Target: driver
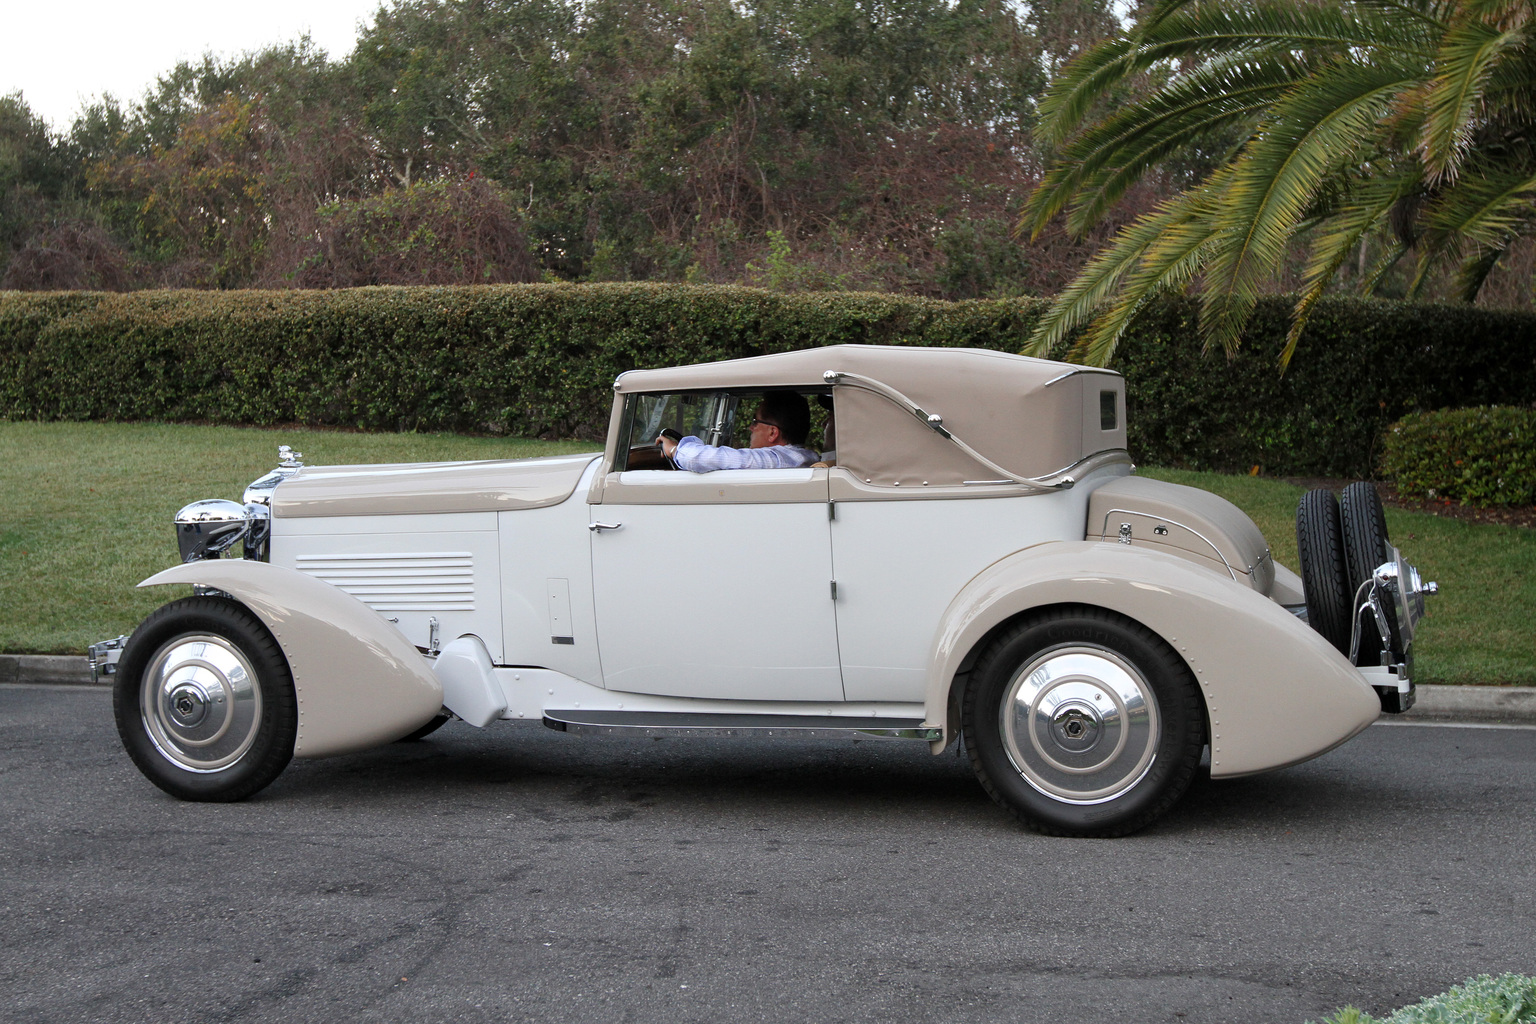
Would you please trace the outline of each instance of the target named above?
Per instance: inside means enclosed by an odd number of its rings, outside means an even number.
[[[664,454],[673,460],[679,469],[701,473],[727,469],[764,469],[805,467],[819,460],[817,453],[804,446],[810,427],[809,409],[805,396],[790,390],[773,390],[765,393],[753,416],[750,426],[750,447],[745,449],[706,445],[698,436],[688,435],[676,441],[664,436],[656,438]]]

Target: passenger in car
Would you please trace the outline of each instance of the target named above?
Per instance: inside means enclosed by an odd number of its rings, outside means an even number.
[[[788,390],[773,390],[765,393],[753,416],[749,429],[750,447],[745,449],[708,445],[692,434],[676,441],[664,436],[656,438],[664,453],[681,469],[700,473],[729,469],[803,468],[817,461],[819,456],[805,445],[810,425],[809,408],[804,395]]]

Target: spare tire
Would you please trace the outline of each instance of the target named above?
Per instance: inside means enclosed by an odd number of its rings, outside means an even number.
[[[1339,506],[1333,492],[1318,488],[1305,494],[1298,506],[1296,521],[1298,556],[1309,622],[1318,632],[1342,653],[1348,656],[1352,630],[1352,609],[1353,589],[1349,584],[1345,563]]]
[[[1373,484],[1366,481],[1359,481],[1346,486],[1340,498],[1340,515],[1347,575],[1352,588],[1356,589],[1374,573],[1375,569],[1389,559],[1388,534],[1381,500]]]

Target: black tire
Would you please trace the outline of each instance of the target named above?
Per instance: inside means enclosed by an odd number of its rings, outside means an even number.
[[[1387,528],[1382,503],[1374,485],[1366,481],[1358,481],[1345,487],[1340,497],[1340,514],[1346,570],[1352,587],[1357,589],[1375,570],[1388,559],[1389,545]]]
[[[292,758],[297,730],[296,698],[291,673],[283,652],[264,624],[242,605],[228,598],[200,596],[174,601],[155,611],[135,630],[120,658],[114,686],[114,710],[119,734],[129,756],[148,779],[167,793],[185,800],[226,802],[242,800],[273,782]]]
[[[1190,670],[1167,643],[1146,627],[1103,609],[1074,605],[1044,612],[1014,625],[992,641],[972,671],[963,702],[963,738],[974,769],[987,792],[1027,827],[1050,836],[1120,837],[1145,827],[1168,811],[1187,789],[1199,766],[1207,732],[1204,704]]]
[[[436,716],[417,729],[396,741],[401,743],[418,741],[433,733],[450,721],[452,716],[444,713]]]
[[[1305,494],[1298,506],[1296,521],[1298,556],[1309,622],[1330,643],[1347,656],[1351,640],[1353,588],[1349,584],[1345,564],[1338,502],[1331,491],[1318,489]]]

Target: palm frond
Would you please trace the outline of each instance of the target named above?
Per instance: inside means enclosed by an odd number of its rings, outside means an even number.
[[[1294,51],[1329,56],[1348,52],[1393,55],[1393,59],[1423,59],[1434,52],[1440,34],[1431,23],[1396,8],[1375,8],[1356,3],[1325,6],[1288,0],[1263,0],[1242,4],[1216,0],[1181,10],[1138,36],[1138,54],[1160,60],[1178,59],[1186,62],[1245,51],[1262,52]]]
[[[1359,294],[1367,296],[1375,294],[1388,273],[1397,265],[1408,252],[1410,247],[1406,242],[1394,238],[1392,242],[1376,259],[1359,282],[1356,289]]]
[[[1205,184],[1174,197],[1119,231],[1057,298],[1023,349],[1024,354],[1043,356],[1053,351],[1070,332],[1099,315],[1103,304],[1117,291],[1122,295],[1115,307],[1116,311],[1127,301],[1139,308],[1140,302],[1167,283],[1159,277],[1159,267],[1176,269],[1181,256],[1173,250],[1182,245],[1187,251],[1198,247],[1194,244],[1215,237],[1212,212],[1230,175],[1229,166],[1216,170]],[[1124,323],[1109,339],[1111,353]],[[1102,339],[1096,347],[1105,348]]]
[[[1025,355],[1047,356],[1075,329],[1095,316],[1108,297],[1118,289],[1125,277],[1164,236],[1188,223],[1206,218],[1206,209],[1198,193],[1184,193],[1166,202],[1119,231],[1100,252],[1093,257],[1068,287],[1061,292],[1034,331],[1022,351]]]
[[[1452,27],[1448,32],[1436,56],[1433,79],[1426,97],[1426,116],[1418,147],[1431,181],[1454,176],[1471,144],[1485,87],[1495,67],[1504,54],[1524,42],[1524,30],[1501,31],[1482,20],[1467,19]]]
[[[1145,68],[1149,64],[1139,60],[1136,47],[1130,39],[1114,39],[1090,49],[1067,64],[1056,77],[1039,103],[1035,137],[1045,145],[1057,145],[1070,135],[1089,110],[1116,85]]]
[[[1050,170],[1029,198],[1019,219],[1018,231],[1034,237],[1077,196],[1100,209],[1112,205],[1149,165],[1177,150],[1188,141],[1225,124],[1253,118],[1287,87],[1305,74],[1305,67],[1290,57],[1259,63],[1244,61],[1234,66],[1225,62],[1195,70],[1146,101],[1128,107],[1077,136],[1058,151]],[[1098,218],[1092,211],[1086,215],[1076,213],[1068,229],[1079,234]]]
[[[1328,6],[1280,0],[1233,4],[1219,0],[1173,0],[1157,6],[1129,36],[1100,44],[1071,61],[1060,72],[1040,102],[1036,138],[1053,147],[1072,135],[1089,112],[1123,81],[1164,61],[1176,61],[1190,67],[1209,59],[1231,59],[1288,53],[1339,54],[1348,52],[1396,54],[1396,59],[1423,59],[1434,52],[1436,37],[1432,23],[1397,5],[1372,6],[1357,3]]]
[[[1397,91],[1413,81],[1411,68],[1341,62],[1319,73],[1281,100],[1252,143],[1238,159],[1219,215],[1233,242],[1215,255],[1210,264],[1201,327],[1207,342],[1233,351],[1252,308],[1259,284],[1274,271],[1298,222],[1303,218],[1324,180],[1354,157]]]
[[[1211,63],[1176,81],[1148,101],[1129,107],[1079,137],[1062,156],[1077,165],[1077,188],[1080,198],[1067,227],[1077,235],[1087,230],[1153,165],[1226,125],[1251,123],[1280,96],[1309,72],[1306,66],[1288,54],[1272,60]]]
[[[1074,348],[1074,355],[1087,365],[1107,366],[1135,316],[1153,296],[1162,292],[1184,288],[1200,271],[1220,244],[1217,231],[1207,216],[1191,220],[1166,231],[1141,259],[1127,279],[1118,299],[1098,316]]]
[[[1395,203],[1417,185],[1417,176],[1405,174],[1396,178],[1369,182],[1355,188],[1351,202],[1337,209],[1323,225],[1312,246],[1304,272],[1302,291],[1293,309],[1292,322],[1278,364],[1282,372],[1288,367],[1312,309],[1350,253],[1360,244],[1366,233],[1385,218]]]
[[[1442,190],[1422,214],[1426,246],[1433,247],[1452,237],[1466,238],[1484,247],[1503,249],[1513,236],[1529,228],[1536,215],[1536,173],[1525,167],[1504,168],[1481,165],[1468,168],[1453,187]]]
[[[1474,254],[1463,260],[1456,273],[1453,284],[1461,301],[1468,303],[1474,302],[1484,282],[1494,267],[1507,250],[1502,248],[1494,249],[1479,248]]]

